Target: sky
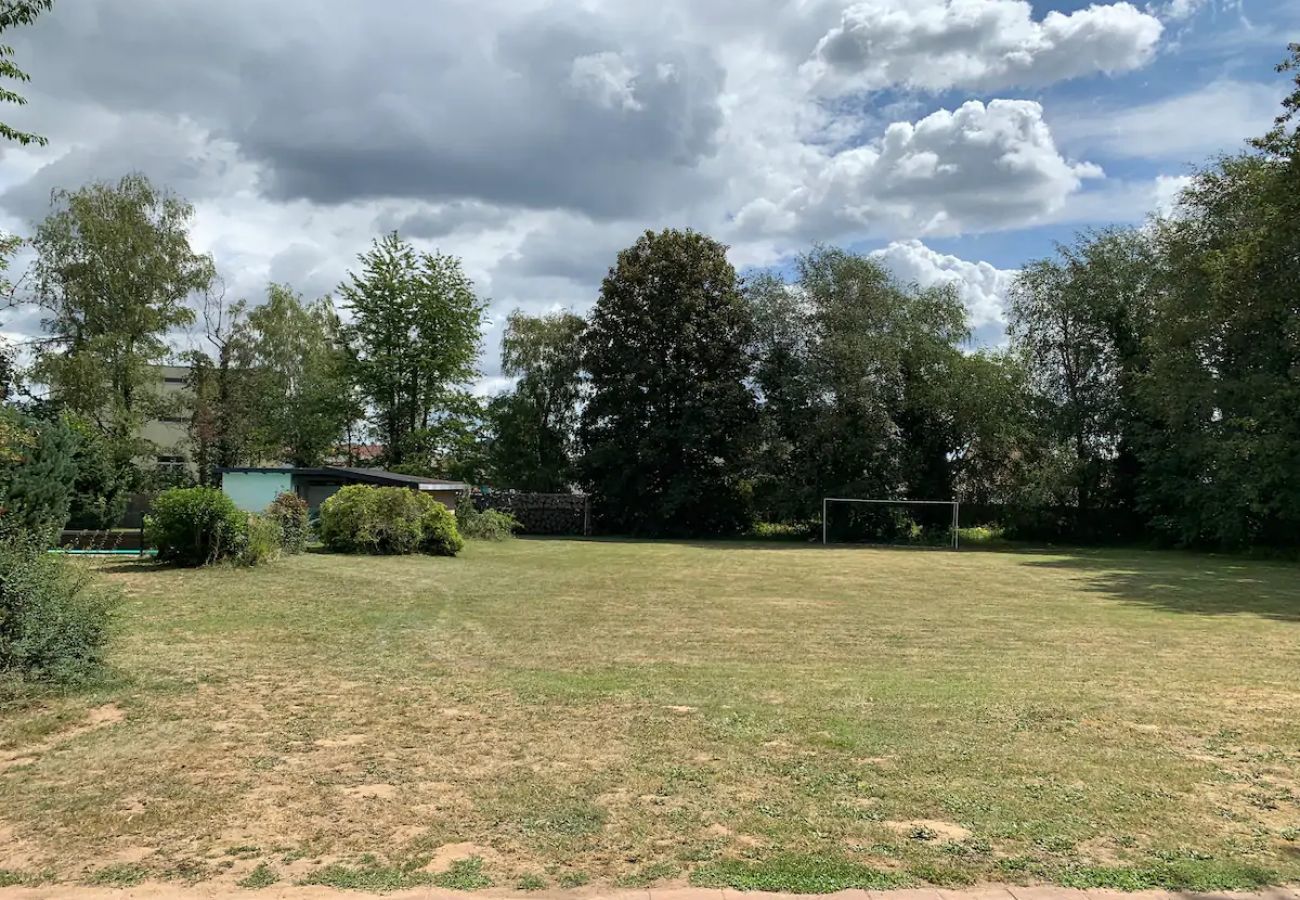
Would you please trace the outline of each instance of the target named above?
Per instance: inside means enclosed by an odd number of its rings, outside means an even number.
[[[268,282],[286,282],[309,298],[331,293],[376,235],[395,229],[418,247],[458,255],[490,307],[480,392],[502,389],[498,360],[501,325],[509,311],[588,310],[618,252],[645,230],[689,226],[718,238],[740,271],[783,266],[818,241],[876,254],[905,282],[955,284],[970,312],[976,345],[1001,342],[1006,294],[1016,269],[1087,227],[1139,222],[1167,208],[1194,166],[1268,129],[1288,82],[1272,69],[1300,34],[1300,4],[1289,0],[1160,0],[1149,5],[1005,0],[452,0],[221,0],[56,0],[53,12],[5,37],[32,78],[26,108],[4,107],[5,122],[49,137],[48,147],[0,147],[0,229],[27,235],[49,209],[50,191],[139,171],[194,203],[193,244],[213,255],[230,297],[262,302]],[[29,333],[40,325],[31,311],[7,317],[5,333]]]

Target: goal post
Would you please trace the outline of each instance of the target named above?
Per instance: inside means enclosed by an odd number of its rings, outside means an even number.
[[[951,511],[950,528],[950,549],[959,549],[959,501],[925,500],[891,500],[869,499],[828,497],[823,499],[823,545],[829,545],[829,512],[831,504],[859,504],[871,506],[930,507],[949,507]]]

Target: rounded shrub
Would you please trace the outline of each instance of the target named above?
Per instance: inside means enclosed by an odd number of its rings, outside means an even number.
[[[163,492],[155,498],[151,513],[145,519],[146,537],[157,550],[159,560],[185,566],[201,566],[239,557],[244,552],[248,539],[248,516],[237,508],[231,499],[219,489],[207,487],[175,488]]]
[[[377,498],[371,489],[362,485],[350,485],[340,489],[322,503],[319,511],[318,530],[321,540],[329,550],[346,553],[380,553],[376,524],[378,517],[376,505]]]
[[[308,504],[295,494],[290,492],[283,492],[278,495],[268,508],[267,515],[279,524],[282,534],[282,550],[288,554],[299,554],[305,550],[309,536]]]
[[[101,667],[116,608],[120,601],[119,593],[96,582],[88,569],[46,552],[45,545],[37,534],[0,536],[0,694],[25,682],[75,683],[89,680]]]
[[[350,485],[342,488],[326,500],[320,507],[319,531],[321,539],[327,548],[336,552],[374,554],[407,554],[422,552],[454,556],[463,545],[453,516],[446,507],[424,494],[403,488]]]

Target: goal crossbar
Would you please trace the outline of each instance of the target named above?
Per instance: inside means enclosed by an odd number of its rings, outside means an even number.
[[[829,497],[823,499],[823,545],[828,545],[828,507],[830,503],[852,503],[876,505],[909,505],[932,506],[949,506],[952,510],[951,526],[952,538],[951,546],[955,551],[959,547],[959,501],[929,500],[889,500]]]

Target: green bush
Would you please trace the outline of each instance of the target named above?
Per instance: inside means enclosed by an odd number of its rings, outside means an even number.
[[[77,436],[62,420],[47,421],[34,418],[6,406],[0,410],[0,525],[10,531],[23,530],[39,532],[51,541],[63,527],[68,519],[74,482],[77,474],[75,459]]]
[[[298,554],[305,550],[309,535],[308,504],[294,493],[285,492],[278,495],[268,508],[267,515],[279,523],[282,533],[282,550],[288,554]]]
[[[376,526],[377,514],[374,494],[364,486],[354,485],[341,488],[323,502],[319,508],[317,526],[318,533],[325,546],[332,551],[347,553],[380,553]]]
[[[236,559],[241,565],[254,566],[277,559],[282,553],[284,536],[283,528],[277,520],[269,516],[250,514],[247,519],[246,539]]]
[[[461,498],[456,511],[456,524],[462,536],[469,539],[499,541],[509,539],[522,526],[513,515],[496,510],[478,510],[470,497],[466,495]]]
[[[422,495],[430,504],[422,519],[423,535],[420,546],[421,551],[428,554],[442,556],[455,556],[463,549],[464,541],[458,529],[456,518],[446,506]]]
[[[374,554],[406,554],[421,552],[454,556],[463,546],[453,515],[444,506],[425,494],[404,488],[349,485],[339,490],[320,506],[319,535],[327,548],[336,552]]]
[[[87,569],[47,552],[38,536],[28,534],[0,537],[0,682],[40,682],[75,683],[89,680],[101,666],[119,594],[96,583]]]
[[[159,560],[186,566],[200,566],[240,557],[248,543],[249,531],[249,517],[237,508],[231,499],[219,489],[207,487],[169,489],[155,497],[151,514],[144,518],[147,538],[157,550]]]
[[[815,537],[820,537],[820,523],[800,522],[764,522],[760,521],[753,524],[748,536],[756,539],[767,540],[781,540],[798,541],[809,540]]]

